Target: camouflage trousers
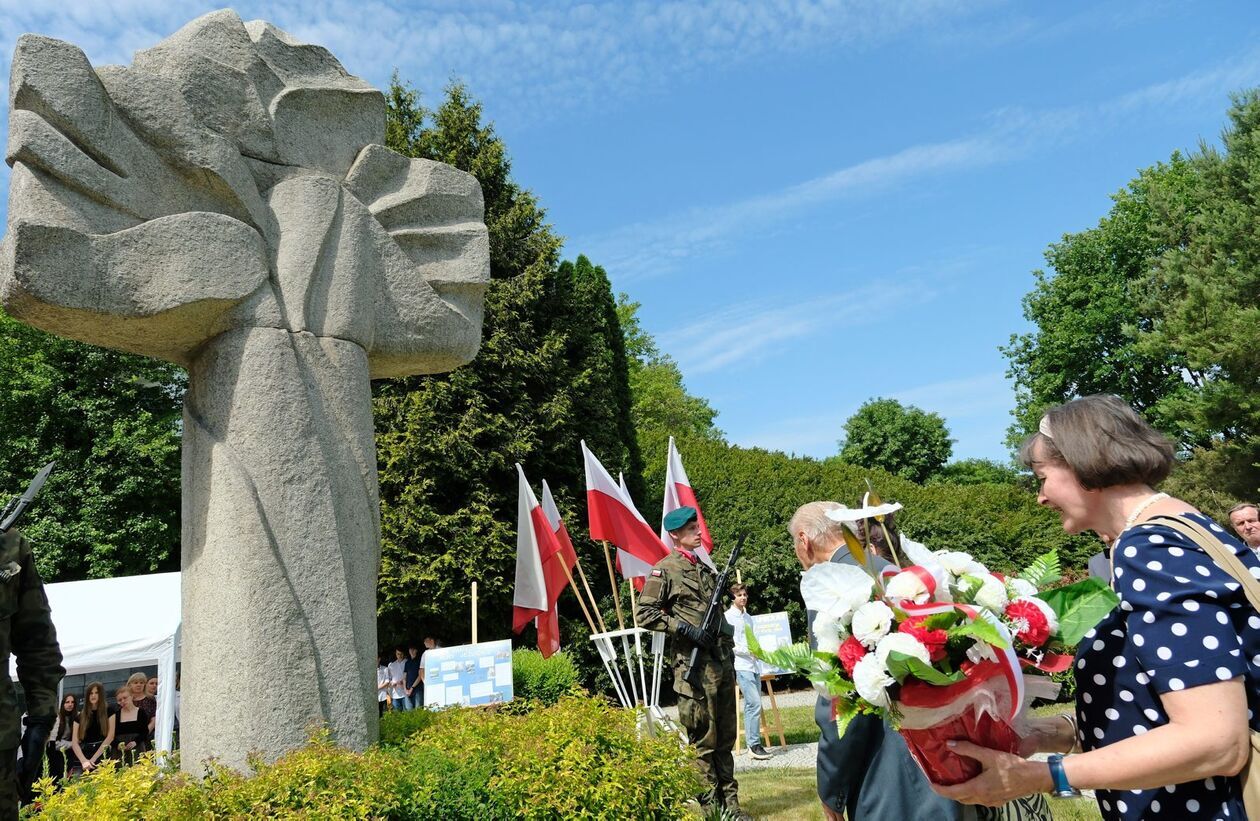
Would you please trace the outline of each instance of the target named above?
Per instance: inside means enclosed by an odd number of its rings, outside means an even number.
[[[17,751],[15,747],[8,749],[0,749],[0,821],[15,821],[18,817]]]
[[[737,732],[735,678],[732,659],[728,657],[720,661],[711,659],[700,661],[699,686],[694,687],[683,679],[687,659],[680,659],[676,665],[674,686],[678,697],[679,720],[687,730],[689,742],[698,749],[700,769],[711,786],[705,798],[733,810],[738,808],[738,785],[734,774],[733,749]]]

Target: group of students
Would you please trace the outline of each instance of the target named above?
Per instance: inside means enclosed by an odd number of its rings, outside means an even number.
[[[139,755],[151,749],[157,709],[158,678],[138,672],[132,675],[124,686],[118,688],[111,703],[102,682],[90,682],[82,698],[70,692],[64,695],[46,749],[49,775],[56,779],[91,771],[105,758],[112,758],[126,764],[133,763]]]
[[[424,653],[420,653],[418,644],[414,642],[408,644],[405,650],[401,645],[394,649],[392,662],[387,651],[378,654],[377,685],[378,709],[381,716],[388,710],[403,711],[424,707],[423,684],[425,658],[429,651],[442,645],[436,638],[430,636],[423,639]]]

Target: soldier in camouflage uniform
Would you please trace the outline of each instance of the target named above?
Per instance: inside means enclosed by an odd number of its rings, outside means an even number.
[[[31,779],[41,772],[44,748],[58,707],[58,686],[64,674],[61,655],[42,582],[36,568],[30,544],[17,530],[12,529],[0,535],[0,634],[0,658],[6,671],[0,690],[0,820],[17,819],[19,780],[28,788]],[[16,657],[18,680],[22,686],[26,702],[26,731],[22,735],[15,689],[7,674],[10,653]],[[19,743],[23,751],[23,761],[16,762]]]
[[[678,698],[679,718],[700,755],[700,768],[712,787],[701,800],[703,804],[717,803],[738,818],[748,818],[740,809],[732,752],[736,737],[734,653],[731,626],[719,611],[716,623],[720,632],[705,635],[700,628],[716,585],[717,576],[705,563],[698,561],[694,552],[701,542],[696,509],[686,506],[671,512],[663,521],[674,543],[674,550],[655,565],[644,586],[638,609],[640,624],[647,629],[664,631],[672,635],[675,669],[674,688]],[[698,645],[699,687],[683,679],[692,649]]]

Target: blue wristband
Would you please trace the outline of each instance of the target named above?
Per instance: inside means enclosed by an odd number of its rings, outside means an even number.
[[[1053,785],[1052,795],[1057,798],[1082,798],[1081,792],[1072,787],[1068,780],[1062,763],[1064,756],[1060,754],[1052,754],[1047,758]]]

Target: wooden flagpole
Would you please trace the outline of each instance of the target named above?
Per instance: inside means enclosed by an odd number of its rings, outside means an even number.
[[[571,586],[574,594],[578,601],[592,634],[598,631],[592,618],[586,603],[581,594],[574,580],[572,573],[563,558],[560,563],[563,568],[570,586]]]
[[[478,627],[477,620],[478,600],[477,581],[471,582],[471,606],[472,624],[471,626],[472,644],[478,644]]]
[[[602,616],[602,612],[598,608],[597,601],[592,592],[590,586],[579,559],[576,563],[580,577],[593,610],[600,629],[599,632],[608,632]]]
[[[620,602],[619,593],[619,587],[616,581],[611,556],[611,552],[607,541],[602,541],[606,562],[618,620],[619,629],[624,629],[624,618]]]

